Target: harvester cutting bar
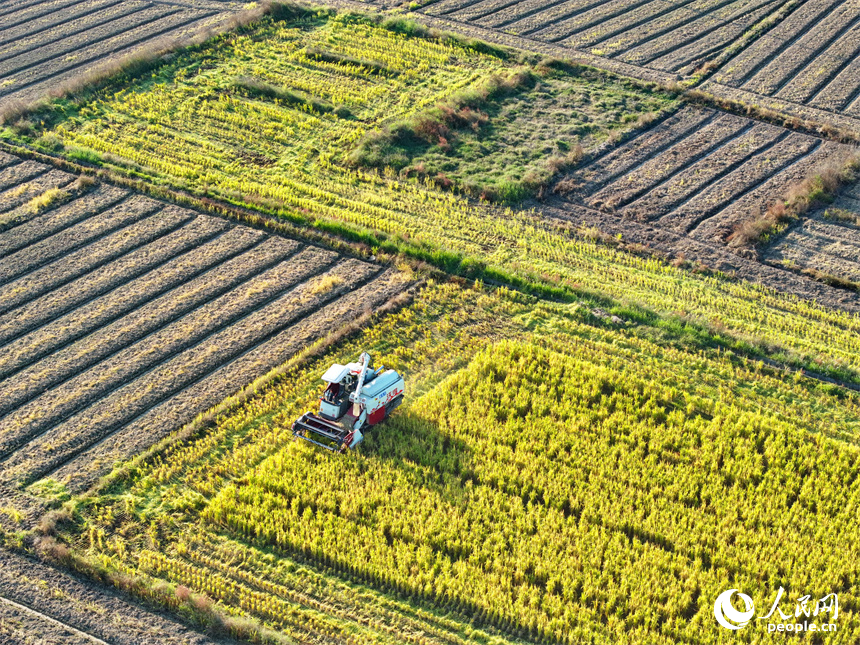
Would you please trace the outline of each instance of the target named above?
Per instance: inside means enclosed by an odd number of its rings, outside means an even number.
[[[308,411],[293,423],[292,430],[294,435],[309,442],[332,451],[336,452],[342,449],[346,438],[352,432],[333,423],[329,422]],[[312,438],[309,434],[315,435],[327,441],[336,443],[336,447],[329,444],[323,443]]]

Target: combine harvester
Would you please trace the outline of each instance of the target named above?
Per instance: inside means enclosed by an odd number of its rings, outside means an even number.
[[[358,362],[345,365],[333,364],[321,378],[329,384],[320,399],[320,416],[309,411],[292,424],[293,435],[329,450],[343,452],[357,446],[363,439],[368,428],[381,422],[402,403],[405,387],[404,379],[393,369],[385,371],[383,366],[373,371],[370,354],[363,352]]]

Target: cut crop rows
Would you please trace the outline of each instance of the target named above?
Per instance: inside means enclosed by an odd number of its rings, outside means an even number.
[[[322,337],[391,298],[406,284],[398,272],[381,274],[378,266],[192,212],[102,184],[86,187],[24,219],[14,220],[0,235],[0,386],[6,394],[0,404],[0,478],[9,483],[32,480],[61,467],[70,479],[81,466],[91,482],[119,459],[127,458],[187,422]],[[20,181],[19,163],[5,170]],[[74,458],[89,450],[97,452],[73,465]]]

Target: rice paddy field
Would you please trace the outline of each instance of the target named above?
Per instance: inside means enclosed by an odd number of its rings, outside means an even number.
[[[0,189],[0,641],[12,643],[236,643],[602,644],[845,643],[860,641],[857,506],[860,463],[860,306],[856,255],[860,197],[851,127],[851,6],[816,3],[506,2],[433,0],[404,7],[338,1],[333,8],[215,2],[147,3],[25,2],[0,3],[0,16],[17,16],[0,34]],[[354,450],[336,455],[295,439],[292,421],[318,406],[328,366],[355,361],[364,350],[406,379],[405,401]],[[734,589],[747,595],[756,617],[733,631],[714,619],[721,594]],[[149,42],[150,16],[169,33],[186,26],[195,33],[149,57],[122,58],[123,51]],[[746,110],[722,87],[798,106],[809,119],[831,110],[833,120],[792,122],[792,111],[770,103]],[[836,625],[806,636],[768,629],[777,607],[782,617]],[[114,43],[119,59],[107,73],[93,67],[106,43]],[[805,73],[822,57],[836,60],[823,77]],[[45,95],[45,86],[68,81],[73,88]],[[837,85],[847,101],[825,104]]]

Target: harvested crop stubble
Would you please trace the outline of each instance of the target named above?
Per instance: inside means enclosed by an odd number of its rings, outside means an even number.
[[[95,483],[99,477],[107,473],[115,462],[130,458],[155,441],[236,392],[239,384],[250,383],[260,375],[273,368],[332,331],[337,330],[354,321],[357,312],[373,310],[401,292],[409,283],[409,278],[393,269],[389,269],[369,283],[346,294],[305,317],[261,345],[248,352],[155,408],[142,417],[116,432],[53,472],[51,476],[63,482],[70,490],[81,491]]]
[[[19,224],[12,230],[0,234],[0,257],[3,257],[82,221],[115,205],[128,195],[127,191],[103,184],[87,194],[71,202],[62,205],[25,222]],[[9,219],[18,219],[13,216]]]
[[[336,259],[336,254],[309,249],[296,257],[255,275],[261,253],[241,258],[224,268],[226,283],[237,282],[235,288],[213,299],[221,290],[219,270],[204,276],[175,293],[169,293],[110,325],[89,335],[3,382],[9,389],[9,402],[1,411],[15,410],[0,421],[0,453],[6,452],[29,436],[44,430],[140,375],[201,342],[229,325],[330,264]],[[279,250],[282,257],[290,254],[298,245],[283,244]],[[32,400],[54,383],[62,384]]]
[[[0,174],[0,205],[0,209],[4,210],[8,210],[7,201],[14,192],[15,188],[25,183],[29,180],[39,175],[47,173],[51,168],[43,164],[28,159],[14,165],[4,168]]]
[[[140,572],[192,588],[280,627],[291,636],[322,639],[350,632],[359,643],[388,642],[377,626],[381,597],[392,590],[413,604],[410,620],[430,620],[436,628],[423,631],[427,643],[476,642],[459,630],[464,613],[475,627],[499,627],[498,641],[514,640],[524,631],[559,642],[632,643],[722,642],[709,599],[724,589],[728,575],[767,598],[781,584],[794,587],[814,578],[836,586],[857,559],[857,541],[844,538],[858,492],[844,488],[860,469],[856,447],[860,430],[860,402],[856,394],[729,356],[723,351],[674,348],[651,340],[646,329],[594,327],[586,309],[497,292],[483,293],[448,285],[429,285],[411,304],[312,362],[293,367],[284,377],[213,421],[212,427],[177,442],[128,470],[88,506],[69,539],[96,560],[130,576]],[[405,405],[369,435],[359,451],[337,460],[291,438],[290,422],[318,400],[320,371],[362,349],[407,376],[411,385]],[[344,594],[328,576],[363,582],[356,595]],[[846,632],[858,630],[857,617],[846,612]],[[788,572],[779,565],[786,557],[798,564]],[[356,548],[336,548],[347,539]],[[657,610],[664,620],[648,621]],[[314,565],[315,574],[297,572]]]
[[[55,410],[54,418],[68,414],[78,405],[77,398],[84,392],[88,401],[119,383],[126,382],[146,366],[153,365],[265,302],[275,294],[286,289],[334,259],[333,255],[306,251],[294,260],[264,270],[296,249],[298,244],[269,245],[230,261],[135,310],[117,321],[99,329],[2,382],[1,387],[8,388],[6,400],[0,407],[0,413],[14,409],[58,383],[64,384],[34,401],[35,409]],[[53,330],[44,330],[48,342],[53,341]],[[51,418],[42,416],[41,423],[48,424]],[[95,365],[109,356],[109,361]],[[26,408],[17,412],[26,415]]]
[[[0,194],[0,226],[5,227],[12,223],[35,216],[39,213],[28,208],[19,208],[31,200],[37,198],[49,190],[67,186],[75,178],[71,175],[59,170],[54,169],[29,179],[25,183],[20,183]]]
[[[821,145],[821,141],[802,134],[793,133],[769,149],[754,156],[742,166],[742,170],[731,174],[712,184],[660,219],[660,223],[664,224],[681,233],[687,233],[699,225],[718,210],[730,205],[734,199],[759,185],[768,178],[776,175],[792,162],[807,155]]]
[[[782,172],[772,177],[756,188],[735,200],[724,209],[692,230],[691,234],[699,239],[724,242],[747,220],[764,211],[773,201],[775,196],[783,195],[789,187],[813,173],[815,168],[826,161],[833,155],[838,153],[841,147],[825,141],[810,154],[801,158]]]
[[[0,286],[0,311],[4,312],[85,274],[107,262],[111,261],[140,246],[169,233],[194,218],[189,212],[168,208],[145,217],[143,213],[136,213],[129,219],[132,223],[94,242],[19,277],[13,281]],[[26,265],[30,262],[22,257],[21,262]],[[4,264],[17,255],[4,259]],[[50,255],[50,249],[45,249],[45,255]],[[157,211],[156,206],[150,212]]]
[[[99,216],[92,217],[71,226],[33,244],[28,247],[5,258],[0,270],[0,282],[6,283],[54,260],[70,253],[115,231],[137,222],[157,211],[157,205],[150,200],[140,197],[134,197],[122,204]]]
[[[726,142],[739,136],[753,125],[750,120],[732,115],[722,114],[682,139],[675,145],[655,155],[653,149],[648,150],[653,140],[649,137],[634,140],[625,146],[633,153],[627,156],[641,161],[640,165],[600,191],[588,198],[588,203],[594,207],[614,209],[628,204],[666,180],[686,170],[706,155],[711,153]]]
[[[0,435],[5,446],[40,433],[2,462],[0,477],[3,481],[30,481],[60,465],[94,442],[101,439],[177,392],[205,377],[209,373],[259,344],[327,301],[344,294],[374,274],[376,267],[356,260],[347,260],[334,267],[329,273],[341,276],[344,283],[327,293],[315,296],[312,292],[315,280],[323,279],[326,274],[309,281],[193,345],[154,367],[133,381],[100,399],[96,396],[86,401],[89,407],[57,425],[50,425],[64,416],[54,408],[34,405],[31,414],[25,414],[24,410],[0,420]]]
[[[90,300],[122,288],[125,283],[159,267],[173,258],[189,251],[226,229],[229,225],[216,218],[198,217],[188,224],[160,238],[132,250],[126,254],[59,287],[51,292],[51,297],[37,297],[0,315],[0,342],[7,343],[13,339],[66,314]],[[85,330],[88,322],[78,321],[79,329]]]
[[[672,177],[622,209],[621,214],[641,220],[654,220],[667,213],[683,201],[690,198],[707,185],[736,168],[761,149],[767,148],[788,135],[788,131],[771,125],[758,124],[728,142],[724,145],[687,168],[680,174]]]

